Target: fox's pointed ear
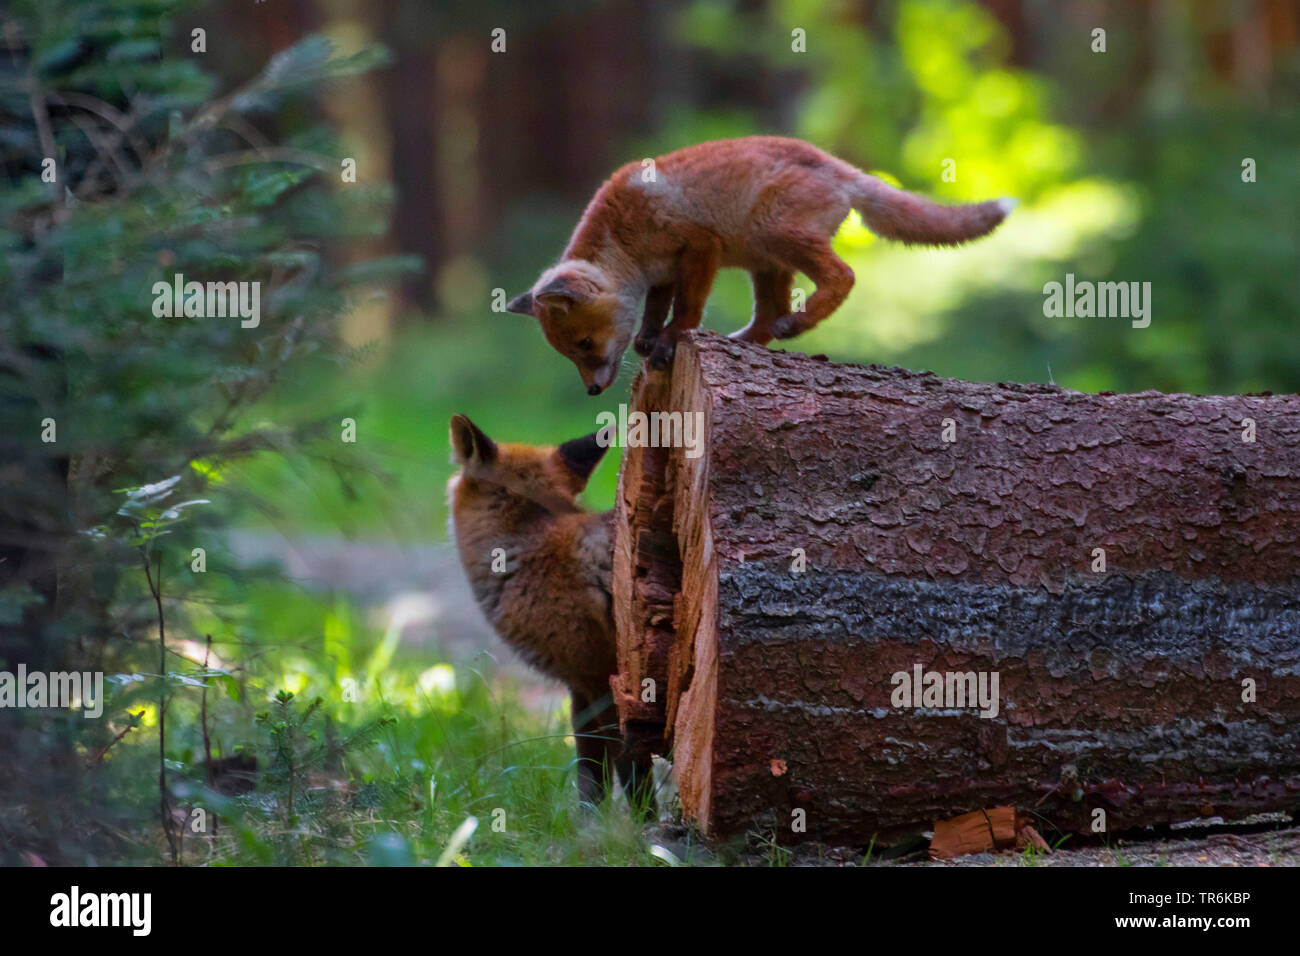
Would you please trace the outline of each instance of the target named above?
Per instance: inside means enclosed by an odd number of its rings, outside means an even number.
[[[534,298],[531,291],[527,291],[515,297],[508,302],[506,306],[506,311],[512,313],[530,316],[530,318],[533,314]]]
[[[604,455],[608,448],[599,441],[600,431],[566,442],[557,448],[557,453],[564,465],[585,483]]]
[[[473,459],[486,464],[494,461],[497,455],[497,448],[494,442],[488,437],[464,415],[457,414],[452,417],[450,424],[450,435],[453,452],[453,460],[463,466]]]
[[[556,275],[535,293],[535,298],[550,306],[568,309],[575,303],[584,303],[593,300],[599,291],[594,282],[585,276],[570,272],[563,272]]]

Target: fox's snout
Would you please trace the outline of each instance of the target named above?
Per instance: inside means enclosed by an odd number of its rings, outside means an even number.
[[[587,368],[580,364],[578,366],[582,380],[587,387],[587,393],[590,397],[599,395],[612,384],[617,377],[619,369],[619,363],[617,359],[593,370]]]

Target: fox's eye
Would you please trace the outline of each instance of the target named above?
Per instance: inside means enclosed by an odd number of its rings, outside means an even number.
[[[578,342],[578,348],[584,350],[590,350],[593,346],[593,340],[590,338],[585,338]]]

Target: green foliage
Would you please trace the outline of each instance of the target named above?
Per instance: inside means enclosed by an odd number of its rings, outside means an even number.
[[[16,2],[6,14],[7,47],[0,71],[0,251],[0,451],[5,486],[0,505],[0,665],[145,674],[122,681],[102,722],[41,721],[1,715],[31,737],[4,734],[3,752],[45,752],[44,773],[12,776],[0,788],[0,827],[5,845],[62,861],[87,860],[111,843],[112,800],[102,818],[84,805],[86,759],[111,740],[108,756],[92,761],[92,777],[112,755],[138,751],[127,708],[139,705],[143,728],[162,723],[168,695],[187,696],[200,684],[170,638],[190,635],[191,614],[239,590],[239,571],[227,567],[211,578],[191,571],[192,548],[221,549],[221,530],[249,495],[220,484],[230,462],[266,454],[321,455],[343,476],[369,467],[337,442],[338,401],[323,402],[310,414],[272,420],[250,418],[252,405],[314,365],[343,363],[337,323],[359,294],[412,267],[409,261],[347,265],[339,252],[384,230],[391,198],[386,186],[341,183],[339,145],[326,127],[290,127],[280,114],[291,101],[306,104],[323,87],[386,61],[381,49],[340,57],[323,37],[308,37],[276,55],[261,73],[223,97],[170,25],[190,5],[146,0]],[[179,273],[187,283],[241,283],[258,294],[259,313],[172,315],[170,287]],[[151,810],[147,800],[135,805],[134,830]],[[170,635],[164,650],[156,638],[165,621]],[[37,802],[45,805],[38,822],[26,815]],[[164,763],[173,767],[169,723]]]
[[[1226,88],[1195,56],[1222,23],[1204,19],[1193,5],[1170,5],[1166,37],[1188,62],[1155,75],[1144,91],[1131,88],[1144,69],[1133,37],[1113,28],[1107,54],[1090,54],[1086,34],[1065,29],[1034,37],[1037,71],[1010,66],[1010,38],[985,6],[970,0],[897,0],[877,5],[864,28],[846,4],[783,0],[756,7],[731,0],[694,0],[679,18],[677,38],[712,58],[711,68],[736,83],[765,72],[789,92],[788,131],[902,182],[905,187],[952,202],[1015,195],[1023,204],[993,237],[955,250],[906,249],[875,241],[852,217],[837,239],[837,248],[857,273],[857,287],[837,314],[794,346],[835,359],[897,363],[973,380],[1047,381],[1085,390],[1293,391],[1300,376],[1300,341],[1286,331],[1300,308],[1300,230],[1296,218],[1300,108],[1295,64],[1284,68],[1264,97]],[[1042,312],[1044,282],[1062,280],[1068,271],[1083,279],[1151,282],[1153,323],[1140,331],[1114,319],[1047,319]],[[772,119],[736,108],[692,108],[682,103],[661,135],[636,144],[648,156],[707,137],[776,131]],[[743,324],[750,308],[748,282],[723,274],[713,297],[711,325],[729,330]],[[1257,182],[1241,182],[1242,159],[1254,157],[1260,171]],[[805,31],[807,53],[793,51],[791,30]],[[945,160],[953,160],[955,176],[944,178]]]

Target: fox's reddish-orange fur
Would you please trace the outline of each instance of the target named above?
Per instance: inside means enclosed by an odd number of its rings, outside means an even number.
[[[654,804],[647,790],[652,784],[650,764],[635,765],[624,757],[609,682],[616,666],[611,590],[612,558],[612,512],[592,513],[575,503],[605,449],[597,444],[595,434],[555,447],[495,443],[463,415],[451,418],[452,455],[462,469],[448,483],[452,529],[459,555],[477,602],[494,630],[533,667],[569,687],[579,766],[579,787],[584,800],[597,803],[605,794],[606,777],[615,767],[624,786],[635,794],[634,804]]]
[[[870,229],[880,236],[909,243],[956,244],[987,234],[1003,220],[1014,204],[1009,199],[949,207],[900,190],[801,140],[777,137],[753,137],[703,143],[658,157],[651,165],[635,162],[621,167],[601,186],[589,204],[559,263],[545,271],[530,291],[510,301],[509,310],[537,317],[550,344],[576,364],[591,395],[611,385],[636,330],[638,305],[646,300],[635,349],[660,368],[672,357],[678,332],[697,327],[718,268],[741,267],[751,272],[755,302],[752,320],[734,336],[761,344],[798,335],[825,319],[843,302],[854,282],[854,273],[831,249],[830,240],[851,209],[857,209]],[[806,274],[817,287],[802,311],[791,311],[791,291],[795,272]]]

